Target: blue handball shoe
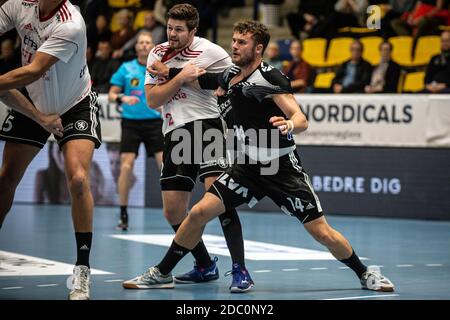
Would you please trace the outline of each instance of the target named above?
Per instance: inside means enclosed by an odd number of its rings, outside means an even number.
[[[212,265],[207,268],[199,268],[194,261],[194,268],[189,272],[182,275],[175,276],[174,279],[176,283],[182,283],[186,284],[191,283],[199,283],[211,281],[219,279],[219,271],[216,263],[218,260],[217,256],[212,261]]]
[[[242,267],[237,263],[233,263],[232,270],[227,272],[225,276],[232,274],[233,277],[231,286],[229,287],[231,293],[241,293],[249,291],[254,285],[254,283],[247,269],[246,269]]]

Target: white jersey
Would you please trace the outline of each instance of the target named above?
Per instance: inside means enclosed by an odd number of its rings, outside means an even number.
[[[183,85],[180,89],[167,103],[163,105],[163,120],[164,118],[163,131],[164,135],[177,127],[192,121],[202,119],[216,118],[220,116],[217,104],[217,99],[214,95],[212,90],[204,90],[188,85]],[[188,63],[194,63],[198,66],[205,69],[210,72],[220,72],[224,70],[232,64],[231,59],[226,51],[222,48],[206,39],[198,37],[194,37],[192,44],[188,47],[176,54],[172,53],[167,42],[153,48],[148,58],[147,66],[151,66],[157,59],[172,68],[182,68]],[[159,80],[146,72],[146,77],[145,84],[155,85],[159,83]]]
[[[38,109],[46,114],[55,113],[62,114],[86,97],[90,93],[91,81],[86,61],[86,50],[87,44],[85,23],[79,11],[68,1],[64,1],[47,17],[39,17],[39,0],[8,0],[0,9],[0,35],[16,27],[22,41],[22,65],[30,64],[38,51],[51,55],[59,59],[41,78],[26,87],[33,102]]]

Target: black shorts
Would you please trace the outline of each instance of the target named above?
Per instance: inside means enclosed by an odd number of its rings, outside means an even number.
[[[141,142],[144,143],[148,157],[152,157],[155,153],[163,151],[163,144],[164,142],[162,132],[162,126],[163,122],[162,119],[154,119],[138,120],[122,119],[121,124],[121,133],[120,152],[123,153],[127,152],[138,154],[139,147]]]
[[[217,179],[208,191],[221,199],[227,210],[235,208],[244,203],[247,203],[249,207],[253,207],[258,201],[267,196],[273,200],[287,215],[294,216],[304,223],[317,219],[323,215],[320,202],[312,187],[309,177],[301,166],[300,160],[298,155],[294,150],[290,153],[280,158],[279,169],[277,173],[273,175],[260,175],[260,165],[233,165],[223,173]]]
[[[202,183],[206,177],[215,176],[219,176],[228,166],[225,154],[225,148],[224,127],[221,118],[199,120],[188,123],[167,133],[164,138],[163,165],[160,181],[162,191],[170,190],[185,191],[191,192],[194,187],[197,176]],[[203,139],[203,135],[207,129],[213,129],[218,134],[213,138],[209,139]],[[222,150],[215,149],[211,153],[211,148],[207,147],[213,142],[216,142],[217,138],[222,145]],[[183,139],[186,135],[187,140]],[[188,154],[183,151],[187,150]]]
[[[97,101],[97,94],[92,91],[89,95],[62,115],[61,116],[64,132],[63,137],[54,136],[60,148],[68,141],[78,139],[86,139],[94,142],[95,148],[99,148],[101,144],[101,131],[98,112],[99,108]],[[51,134],[47,131],[36,122],[16,111],[11,110],[3,124],[0,133],[0,140],[10,141],[18,143],[26,144],[42,148]]]

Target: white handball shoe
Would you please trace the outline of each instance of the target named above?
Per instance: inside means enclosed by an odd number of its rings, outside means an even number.
[[[69,300],[90,300],[90,269],[86,266],[80,265],[74,267],[72,281],[71,286],[72,288],[69,294]]]
[[[360,281],[363,289],[385,292],[394,292],[394,286],[392,282],[386,277],[382,275],[378,266],[368,266],[366,272],[362,276]]]

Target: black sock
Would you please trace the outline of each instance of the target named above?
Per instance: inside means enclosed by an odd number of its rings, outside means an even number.
[[[366,272],[367,268],[360,260],[359,258],[354,251],[355,250],[352,250],[352,254],[349,258],[340,260],[343,263],[353,270],[357,275],[360,280],[361,278],[363,273]]]
[[[196,261],[197,266],[202,268],[206,268],[210,267],[213,263],[209,254],[202,240],[200,240],[198,244],[191,250],[191,252],[194,257]],[[173,225],[172,227],[175,232],[177,232],[177,231],[181,225],[182,224],[177,224],[179,225]]]
[[[76,241],[77,245],[77,260],[75,265],[84,265],[90,268],[89,259],[90,252],[91,248],[92,238],[92,232],[75,232]]]
[[[162,261],[157,265],[156,266],[160,271],[163,275],[165,275],[169,274],[178,263],[184,256],[190,252],[190,250],[179,245],[174,241],[173,241]]]
[[[230,209],[224,213],[219,216],[219,218],[227,245],[229,249],[233,264],[236,263],[245,268],[244,247],[243,236],[242,229],[239,217],[235,209]]]
[[[127,222],[128,218],[127,207],[125,204],[124,206],[120,206],[120,218],[123,222]]]

